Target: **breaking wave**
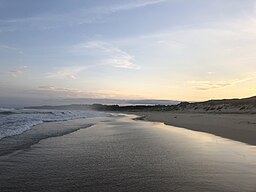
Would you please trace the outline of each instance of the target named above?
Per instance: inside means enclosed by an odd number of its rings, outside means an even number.
[[[20,134],[30,129],[34,126],[45,122],[49,122],[64,121],[83,118],[89,118],[106,116],[106,114],[101,112],[89,111],[70,111],[62,110],[64,111],[56,110],[39,110],[19,109],[21,110],[16,109],[12,109],[0,108],[0,139],[11,136]]]

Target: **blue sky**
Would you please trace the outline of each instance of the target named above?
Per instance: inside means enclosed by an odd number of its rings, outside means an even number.
[[[100,0],[89,1],[83,0],[0,0],[0,98],[88,98],[155,99],[192,100],[196,101],[219,98],[245,97],[255,95],[256,91],[256,0],[217,0],[213,1],[201,0]]]

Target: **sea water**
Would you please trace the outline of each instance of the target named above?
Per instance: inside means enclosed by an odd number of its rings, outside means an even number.
[[[51,122],[64,121],[83,118],[104,117],[108,114],[100,112],[92,111],[84,111],[56,110],[46,110],[24,109],[16,109],[0,108],[0,139],[16,135],[21,134],[26,131],[29,130],[36,125],[41,124],[45,122]]]

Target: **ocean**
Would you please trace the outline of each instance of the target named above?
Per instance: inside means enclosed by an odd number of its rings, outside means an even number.
[[[20,134],[32,128],[36,125],[41,124],[45,122],[54,122],[72,120],[72,119],[89,118],[98,117],[107,115],[108,114],[99,112],[91,111],[84,111],[54,110],[44,110],[24,109],[4,108],[0,108],[0,139]]]

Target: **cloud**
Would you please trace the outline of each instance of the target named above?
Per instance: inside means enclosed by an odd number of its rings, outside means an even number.
[[[225,88],[229,86],[234,86],[241,83],[249,81],[256,79],[256,74],[255,72],[252,76],[240,79],[238,79],[227,81],[220,82],[202,81],[188,81],[187,83],[191,85],[192,85],[192,87],[198,90],[202,90],[206,91],[207,90],[220,89]]]
[[[196,88],[198,90],[208,90],[215,89],[224,88],[228,86],[229,86],[233,85],[231,83],[227,83],[223,82],[224,83],[219,83],[203,82],[195,82],[196,86],[193,87]]]
[[[100,13],[111,13],[121,11],[129,10],[134,9],[151,5],[156,4],[158,4],[166,1],[168,0],[138,0],[136,1],[130,2],[123,4],[111,5],[109,6],[99,7],[94,10]]]
[[[26,66],[22,66],[18,68],[10,71],[10,73],[13,77],[17,77],[23,74],[28,67]]]
[[[64,92],[74,92],[78,93],[76,92],[82,92],[77,89],[64,88],[58,87],[51,85],[42,85],[44,86],[40,86],[39,85],[38,90],[49,91]]]
[[[18,50],[18,48],[12,46],[6,45],[1,45],[0,43],[0,49],[4,49],[13,50]]]
[[[58,87],[51,85],[43,85],[45,86],[40,86],[36,89],[34,90],[30,90],[29,92],[36,95],[40,95],[42,97],[59,98],[80,98],[95,97],[95,95],[94,94],[79,90],[79,89],[66,88]]]
[[[135,63],[133,56],[132,56],[126,52],[119,48],[108,43],[104,42],[96,41],[91,41],[93,42],[89,42],[76,46],[76,48],[81,49],[88,49],[96,51],[96,53],[104,57],[104,59],[103,64],[110,65],[114,67],[120,68],[133,69],[137,69],[141,68]]]
[[[6,19],[0,19],[0,33],[2,32],[15,31],[24,30],[47,29],[59,27],[77,25],[82,24],[86,24],[105,21],[106,15],[122,11],[130,10],[155,4],[161,3],[168,0],[135,0],[129,2],[121,1],[117,4],[113,4],[108,6],[104,5],[104,6],[93,7],[89,9],[90,8],[82,8],[70,11],[63,14],[48,14],[40,15],[29,17],[22,18]]]
[[[72,67],[68,67],[52,72],[49,73],[45,76],[48,78],[52,78],[57,79],[66,78],[74,80],[78,78],[77,77],[78,73],[82,72],[82,71],[87,69],[87,67],[85,66],[76,66]]]
[[[24,55],[24,52],[19,48],[15,47],[11,45],[0,44],[0,51],[4,51],[9,53],[14,54]]]
[[[51,85],[47,85],[45,86],[39,86],[38,89],[43,90],[56,90],[56,87]]]
[[[30,90],[29,92],[36,95],[40,95],[41,97],[70,98],[100,98],[104,99],[106,98],[119,99],[123,99],[128,98],[132,99],[145,98],[138,95],[132,95],[128,92],[121,90],[98,90],[93,92],[89,92],[78,89],[68,88],[58,87],[51,85],[43,85],[38,87],[38,88],[34,90]]]
[[[210,71],[206,73],[209,75],[213,75],[217,73]]]

